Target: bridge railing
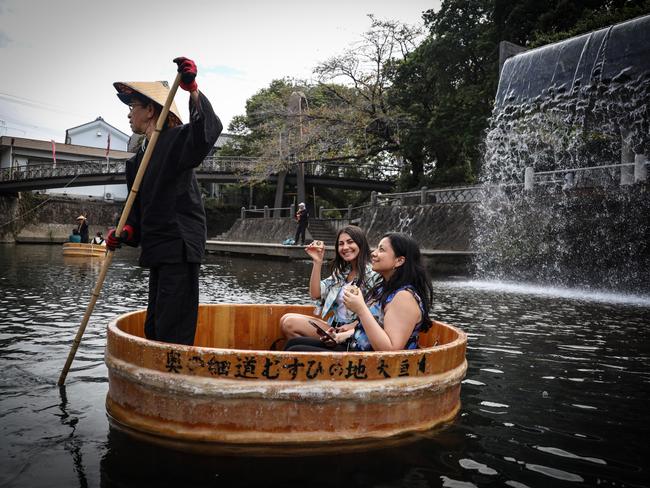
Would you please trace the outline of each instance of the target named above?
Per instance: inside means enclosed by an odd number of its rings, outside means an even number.
[[[307,162],[290,162],[286,171],[292,172],[296,170],[297,165],[302,165],[306,175],[326,177],[371,179],[382,181],[390,181],[398,175],[395,167],[388,165],[379,165],[365,164],[361,165],[337,162],[326,162],[311,161]],[[233,173],[237,173],[245,175],[252,174],[255,168],[261,162],[258,158],[242,157],[218,157],[212,156],[205,159],[197,169],[199,171]]]
[[[355,164],[335,162],[310,162],[306,163],[296,163],[304,165],[306,175],[323,176],[327,176],[339,178],[347,178],[370,179],[381,181],[391,181],[399,176],[398,172],[394,166],[388,165],[366,164]]]
[[[0,169],[0,182],[75,176],[114,173],[123,173],[125,169],[125,160],[101,160],[67,161],[59,161],[55,164],[51,162],[47,163],[30,163],[17,167]],[[306,175],[324,177],[370,179],[376,181],[389,181],[395,178],[397,174],[396,167],[389,165],[355,164],[336,162],[326,162],[310,161],[308,162],[290,162],[288,169],[289,173],[295,171],[297,165],[302,165]],[[238,174],[244,176],[252,174],[261,161],[257,158],[245,157],[212,156],[205,158],[196,170],[200,172],[212,172]]]
[[[38,164],[30,164],[9,168],[2,168],[0,171],[0,182],[62,177],[70,177],[79,175],[106,174],[116,174],[125,172],[125,160],[120,160],[85,160],[83,161],[50,163]]]
[[[244,157],[220,157],[210,156],[205,158],[201,164],[197,167],[197,171],[228,173],[250,173],[258,161],[257,159]]]

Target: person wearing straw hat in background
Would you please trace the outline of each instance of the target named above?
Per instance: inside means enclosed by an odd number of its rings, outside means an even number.
[[[177,64],[181,79],[180,87],[189,92],[190,122],[183,125],[177,106],[172,103],[167,121],[154,148],[137,196],[125,225],[119,237],[115,237],[115,229],[110,230],[106,239],[108,248],[115,250],[122,244],[141,247],[140,265],[150,268],[148,304],[144,333],[148,339],[189,345],[193,344],[197,321],[199,292],[198,279],[200,264],[204,255],[206,238],[206,220],[199,187],[193,169],[201,163],[213,147],[223,128],[208,99],[198,89],[196,64],[188,58],[180,57],[172,60]],[[167,82],[115,82],[114,86],[121,101],[129,106],[129,123],[134,133],[145,135],[142,145],[126,165],[127,185],[130,191],[147,144],[155,130],[157,120],[169,92]]]
[[[77,230],[80,237],[80,243],[89,243],[89,227],[87,222],[87,218],[83,215],[79,215],[76,220],[77,224]]]

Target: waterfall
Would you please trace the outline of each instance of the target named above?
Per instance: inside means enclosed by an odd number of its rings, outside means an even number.
[[[647,176],[650,147],[650,15],[513,56],[504,64],[485,143],[486,148],[480,177],[484,190],[483,202],[476,207],[474,216],[476,231],[474,247],[478,252],[476,267],[479,278],[536,282],[564,286],[608,289],[650,293],[650,187]]]

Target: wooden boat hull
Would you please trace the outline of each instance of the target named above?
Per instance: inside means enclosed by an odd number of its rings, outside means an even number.
[[[63,257],[70,257],[95,258],[104,258],[108,249],[104,246],[87,243],[75,243],[67,242],[62,245],[63,251]]]
[[[279,335],[278,319],[286,312],[311,313],[312,306],[219,304],[200,306],[194,347],[150,341],[143,338],[144,310],[121,315],[109,324],[106,358],[109,375],[109,390],[106,403],[108,413],[116,423],[136,431],[172,440],[238,445],[304,445],[391,438],[405,433],[428,430],[454,418],[460,407],[460,383],[466,372],[466,336],[461,330],[436,322],[431,330],[422,336],[421,349],[386,353],[295,353],[267,350]]]

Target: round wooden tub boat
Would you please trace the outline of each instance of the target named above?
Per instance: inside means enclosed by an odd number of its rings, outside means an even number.
[[[101,258],[105,257],[107,250],[106,246],[88,243],[77,243],[67,242],[63,244],[63,256],[68,257]]]
[[[420,349],[394,352],[298,353],[269,350],[280,335],[279,319],[286,312],[312,314],[313,306],[279,305],[216,304],[200,306],[194,347],[150,341],[144,338],[145,310],[124,314],[109,323],[105,359],[109,375],[109,389],[105,405],[112,425],[148,440],[169,441],[178,447],[201,450],[210,445],[221,445],[229,449],[278,446],[308,448],[387,441],[403,434],[428,430],[453,419],[460,409],[460,385],[466,371],[466,334],[457,328],[438,322],[420,338]]]

